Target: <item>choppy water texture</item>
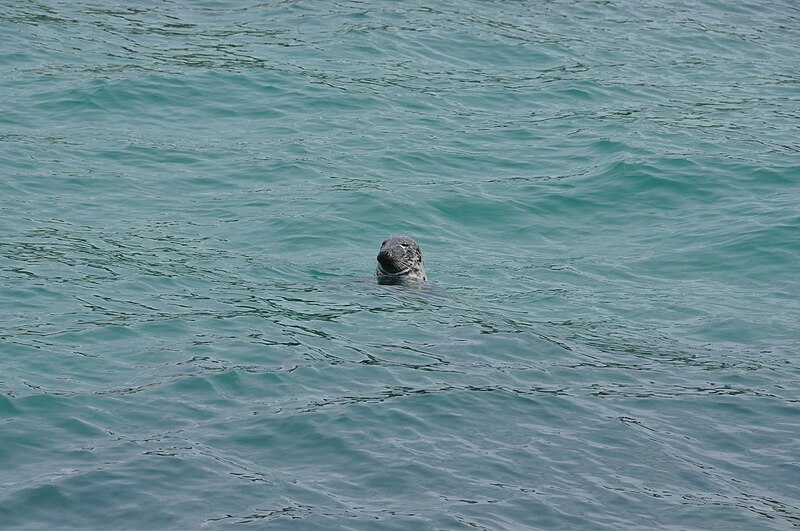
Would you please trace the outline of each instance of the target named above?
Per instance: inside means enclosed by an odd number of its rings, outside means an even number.
[[[453,2],[48,2],[3,2],[0,23],[0,527],[135,529],[262,526],[305,529],[785,529],[800,526],[800,143],[800,9],[796,2],[649,2],[645,1]],[[372,276],[379,243],[389,234],[413,234],[423,248],[430,282],[422,289],[378,285]]]

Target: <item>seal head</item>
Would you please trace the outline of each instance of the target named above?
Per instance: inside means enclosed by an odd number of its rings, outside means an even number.
[[[377,257],[376,275],[379,283],[384,284],[397,284],[420,283],[426,280],[426,273],[424,267],[422,255],[418,244],[411,238],[404,236],[393,236],[383,242]]]

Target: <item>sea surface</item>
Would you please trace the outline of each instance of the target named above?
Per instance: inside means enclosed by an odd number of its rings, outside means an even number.
[[[791,529],[800,527],[800,5],[795,1],[638,0],[301,2],[206,0],[112,1],[0,1],[0,528],[7,529]],[[423,250],[429,281],[422,287],[378,285],[374,261],[382,240],[392,234],[414,236]]]

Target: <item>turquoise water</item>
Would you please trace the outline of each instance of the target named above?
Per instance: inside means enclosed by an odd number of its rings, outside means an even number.
[[[68,2],[4,2],[0,18],[0,528],[107,529],[269,527],[279,529],[788,529],[800,525],[800,10],[795,1],[699,2],[368,2]],[[422,246],[430,283],[420,289],[378,285],[372,275],[379,244],[389,234],[412,234]]]

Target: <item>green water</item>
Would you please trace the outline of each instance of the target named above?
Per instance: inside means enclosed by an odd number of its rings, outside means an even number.
[[[260,527],[310,529],[789,529],[800,525],[800,302],[800,9],[793,1],[741,2],[406,2],[59,2],[1,2],[0,40],[0,529],[116,529]],[[422,245],[429,281],[422,289],[378,285],[373,276],[379,244],[390,234],[410,234]]]

